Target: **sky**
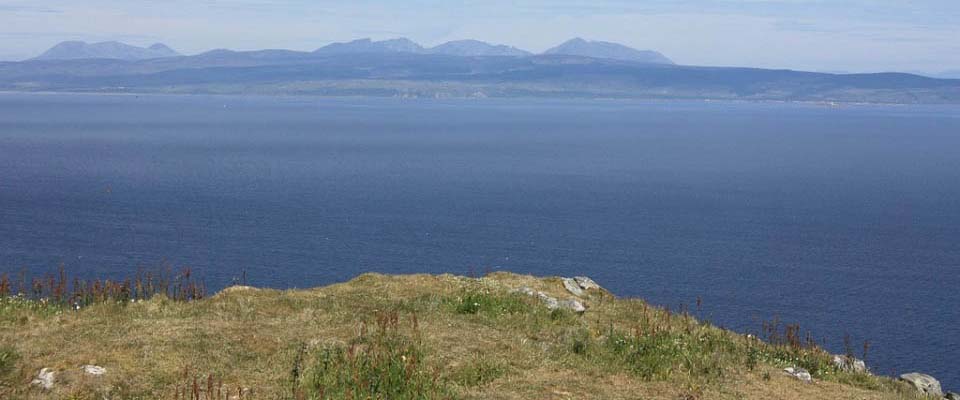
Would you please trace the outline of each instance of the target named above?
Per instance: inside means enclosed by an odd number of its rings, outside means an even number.
[[[908,71],[930,73],[960,69],[960,0],[602,0],[582,1],[560,0],[380,0],[0,0],[0,60],[18,60],[32,57],[63,40],[105,41],[116,40],[136,45],[163,42],[188,55],[216,48],[243,50],[270,48],[312,50],[330,43],[368,37],[375,39],[407,37],[427,46],[467,38],[511,45],[538,53],[572,37],[619,42],[636,48],[658,50],[680,64],[780,68],[832,72]]]

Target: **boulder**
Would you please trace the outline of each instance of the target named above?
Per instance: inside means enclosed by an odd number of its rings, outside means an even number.
[[[960,394],[953,392],[948,392],[945,397],[948,400],[960,400]]]
[[[533,290],[532,288],[527,287],[523,287],[510,291],[513,293],[520,293],[525,295],[538,297],[547,309],[554,310],[562,308],[570,310],[577,313],[582,313],[586,311],[586,307],[579,301],[575,299],[559,300],[543,292]]]
[[[579,301],[574,299],[569,299],[560,302],[560,307],[565,308],[577,313],[584,313],[586,310],[585,306]]]
[[[943,394],[940,382],[931,376],[919,373],[909,373],[900,375],[900,379],[910,384],[919,391],[923,395],[938,397],[938,398],[943,396]]]
[[[54,386],[56,379],[56,371],[50,368],[42,368],[39,372],[37,378],[33,379],[30,384],[38,386],[46,390],[51,390]]]
[[[848,356],[834,355],[833,360],[833,365],[838,369],[845,372],[856,373],[868,373],[869,371],[864,361],[853,357]]]
[[[101,376],[107,373],[106,368],[100,366],[92,365],[85,365],[80,368],[87,374],[95,376]]]
[[[572,278],[562,278],[563,285],[570,293],[576,296],[581,297],[584,295],[584,291],[576,280]]]
[[[789,367],[783,370],[788,374],[806,383],[812,383],[812,376],[806,369],[800,368]]]
[[[552,310],[556,309],[560,306],[558,300],[542,292],[537,292],[537,295],[545,305],[548,309]]]
[[[573,278],[579,286],[584,290],[589,290],[594,289],[598,290],[603,289],[597,283],[590,278],[585,276],[578,276]]]

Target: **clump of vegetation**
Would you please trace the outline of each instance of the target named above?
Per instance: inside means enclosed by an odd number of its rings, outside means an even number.
[[[174,388],[173,400],[214,400],[245,399],[251,396],[249,389],[240,387],[232,388],[227,385],[223,382],[222,378],[218,378],[212,373],[205,376],[199,376],[192,373],[189,368],[184,368],[180,380]]]
[[[313,365],[307,368],[299,386],[297,397],[316,399],[338,398],[348,399],[433,399],[449,397],[448,390],[439,378],[439,371],[428,370],[424,361],[425,353],[421,342],[416,338],[418,326],[416,316],[411,319],[413,337],[406,335],[402,332],[400,316],[395,312],[379,314],[372,332],[367,332],[364,324],[359,335],[347,346],[327,346],[320,350]]]
[[[49,302],[44,299],[38,300],[32,300],[19,295],[10,297],[0,297],[0,323],[11,323],[21,325],[28,323],[31,317],[48,317],[62,312],[64,308],[61,305]]]
[[[610,327],[599,339],[593,339],[586,331],[581,331],[572,337],[570,349],[573,353],[599,364],[608,369],[629,371],[642,379],[649,380],[662,380],[671,378],[675,373],[709,380],[721,378],[724,374],[725,370],[733,365],[731,354],[735,354],[737,346],[732,338],[723,332],[707,329],[694,331],[652,330],[636,329],[632,332],[627,332]]]
[[[504,315],[524,313],[531,311],[531,306],[526,298],[521,294],[509,294],[493,293],[488,289],[480,289],[473,288],[465,290],[455,301],[454,308],[457,314],[481,314],[494,317]]]
[[[114,280],[106,279],[95,279],[89,280],[69,277],[62,265],[56,274],[48,274],[37,277],[28,277],[26,272],[21,272],[17,278],[11,278],[7,273],[0,275],[0,300],[13,298],[33,301],[48,305],[77,308],[99,303],[114,302],[121,303],[139,300],[145,300],[160,295],[176,301],[190,301],[204,298],[206,291],[204,283],[196,279],[188,267],[176,272],[170,267],[162,268],[157,272],[148,272],[138,271],[133,279]]]
[[[779,366],[791,366],[806,369],[813,377],[822,377],[841,372],[832,364],[832,355],[818,345],[809,331],[804,333],[798,324],[781,325],[779,319],[764,323],[762,328],[765,342],[753,341],[747,348],[748,366],[758,361]]]
[[[9,346],[2,346],[0,349],[0,386],[5,386],[5,383],[8,377],[14,372],[16,364],[20,357],[16,350]]]
[[[449,379],[462,386],[471,387],[481,386],[489,383],[507,374],[508,368],[503,361],[484,356],[478,354],[474,356],[462,365],[454,369],[450,375]]]

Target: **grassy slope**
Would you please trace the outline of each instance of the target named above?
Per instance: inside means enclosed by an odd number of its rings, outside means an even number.
[[[447,275],[390,276],[367,274],[345,283],[317,289],[282,291],[234,287],[206,300],[184,303],[159,298],[132,304],[98,304],[77,312],[7,300],[0,304],[0,398],[178,398],[184,389],[191,393],[195,376],[203,393],[210,373],[215,388],[223,381],[223,398],[241,388],[250,388],[246,398],[362,397],[360,386],[370,383],[357,375],[404,377],[420,386],[401,387],[385,398],[624,399],[905,399],[909,390],[887,378],[843,374],[825,367],[826,353],[772,346],[650,306],[639,300],[619,299],[594,291],[584,301],[590,309],[582,316],[547,310],[534,299],[508,291],[525,285],[562,298],[569,298],[558,279],[496,273],[479,280]],[[779,361],[795,356],[820,369],[814,384],[803,384],[780,371],[797,361]],[[60,370],[56,389],[48,394],[27,384],[43,366]],[[107,367],[106,377],[86,377],[78,368],[86,363]]]

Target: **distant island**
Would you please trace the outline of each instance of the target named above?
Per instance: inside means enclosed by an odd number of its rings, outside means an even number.
[[[847,102],[911,104],[960,104],[960,80],[933,78],[904,73],[838,74],[752,68],[678,65],[660,52],[634,49],[620,44],[575,38],[537,55],[511,46],[464,39],[428,48],[406,38],[377,41],[365,39],[327,45],[311,52],[284,50],[237,51],[218,49],[187,57],[160,43],[144,48],[116,42],[93,43],[65,42],[26,62],[0,62],[0,91],[35,92],[221,94],[242,94],[443,98],[528,97]]]

